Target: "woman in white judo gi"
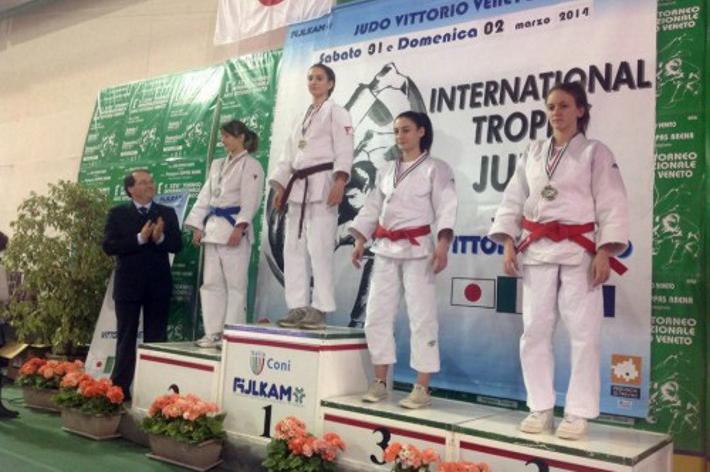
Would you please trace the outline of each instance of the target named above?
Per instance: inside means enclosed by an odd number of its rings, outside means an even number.
[[[349,112],[329,99],[335,85],[335,73],[324,64],[315,64],[308,71],[307,80],[312,103],[287,140],[282,156],[268,182],[275,190],[273,207],[281,211],[288,204],[285,227],[284,258],[284,285],[286,302],[289,312],[277,323],[283,327],[313,329],[325,329],[325,313],[335,311],[334,277],[333,258],[335,248],[339,205],[343,198],[345,185],[350,177],[353,155],[353,131]],[[313,291],[311,296],[311,274],[313,278]]]
[[[389,366],[396,362],[394,325],[403,287],[411,333],[410,342],[411,352],[410,365],[417,372],[416,381],[410,395],[399,402],[402,407],[414,409],[429,406],[432,401],[428,389],[431,374],[440,371],[435,275],[445,268],[456,216],[457,198],[453,173],[448,164],[428,155],[434,138],[431,123],[426,114],[410,111],[399,114],[394,123],[394,135],[402,156],[379,171],[375,188],[368,194],[365,204],[349,229],[356,240],[352,255],[352,263],[359,268],[366,241],[373,237],[372,251],[375,255],[366,310],[365,330],[368,347],[374,367],[374,379],[362,401],[377,402],[387,397],[386,381]]]
[[[228,154],[225,158],[215,159],[211,165],[208,178],[185,222],[193,231],[193,244],[205,246],[203,281],[200,291],[205,336],[196,342],[199,347],[221,347],[221,338],[224,324],[245,323],[248,270],[253,240],[252,220],[261,203],[264,181],[264,172],[260,163],[249,154],[257,149],[258,136],[240,121],[233,120],[221,126],[221,140]]]
[[[531,433],[554,430],[553,409],[555,404],[553,338],[558,311],[571,337],[571,373],[565,403],[565,415],[556,432],[560,438],[577,439],[586,434],[587,420],[598,416],[600,391],[599,342],[603,312],[602,283],[608,279],[611,269],[621,274],[627,269],[612,256],[626,249],[628,238],[628,213],[625,187],[613,154],[603,143],[585,138],[585,133],[590,117],[586,93],[578,82],[554,85],[546,97],[547,116],[553,131],[553,138],[530,143],[505,191],[488,236],[504,245],[504,271],[511,276],[523,274],[523,333],[520,340],[520,357],[530,413],[520,425],[521,431]]]

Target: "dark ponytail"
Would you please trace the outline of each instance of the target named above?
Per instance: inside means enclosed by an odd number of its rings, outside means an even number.
[[[249,153],[256,151],[258,148],[258,137],[255,132],[251,130],[242,122],[238,120],[232,120],[223,124],[220,128],[223,132],[227,133],[236,138],[242,135],[244,136],[244,147]]]
[[[256,133],[249,128],[245,133],[244,148],[250,153],[255,152],[258,148],[259,139]]]
[[[433,141],[433,127],[430,119],[426,113],[413,111],[406,111],[398,115],[395,119],[405,118],[415,123],[418,128],[424,128],[425,132],[420,141],[420,151],[430,151]]]

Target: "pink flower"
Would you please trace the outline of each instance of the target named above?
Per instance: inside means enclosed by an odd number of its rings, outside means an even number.
[[[177,404],[173,403],[174,404],[169,404],[163,407],[161,411],[164,417],[171,418],[177,418],[182,416],[182,411]]]

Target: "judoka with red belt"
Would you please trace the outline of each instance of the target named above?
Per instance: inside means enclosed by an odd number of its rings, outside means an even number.
[[[349,112],[329,98],[335,85],[335,73],[327,66],[318,63],[308,70],[308,86],[313,102],[286,142],[282,158],[269,178],[269,183],[276,191],[273,202],[276,209],[281,211],[288,202],[285,227],[284,258],[284,288],[288,314],[277,323],[282,327],[310,329],[325,329],[325,313],[336,311],[333,260],[336,240],[338,211],[351,170],[353,157],[353,132]],[[313,290],[311,295],[311,274],[313,278]]]
[[[397,144],[401,151],[401,157],[378,172],[377,183],[349,229],[356,240],[352,258],[354,265],[359,268],[366,241],[373,238],[372,251],[375,255],[366,310],[365,333],[374,370],[374,380],[362,400],[368,402],[377,402],[387,397],[386,380],[389,366],[396,362],[394,325],[403,286],[411,333],[410,343],[411,351],[410,365],[417,373],[416,383],[408,397],[399,402],[401,406],[412,409],[430,406],[431,400],[428,388],[431,375],[440,370],[435,275],[446,267],[448,250],[452,240],[457,208],[457,198],[453,173],[448,164],[429,155],[433,137],[431,122],[426,114],[408,111],[399,115],[394,122],[394,131]]]
[[[587,419],[598,417],[600,392],[600,336],[603,313],[602,283],[608,279],[611,269],[622,275],[626,268],[613,256],[626,249],[628,238],[628,208],[625,187],[613,154],[603,143],[585,137],[590,114],[586,94],[580,83],[554,85],[546,97],[547,115],[553,131],[552,139],[530,143],[506,189],[489,233],[492,239],[504,244],[504,271],[511,276],[523,274],[523,333],[520,340],[520,357],[530,413],[520,425],[521,431],[531,433],[550,431],[554,428],[553,408],[555,404],[553,338],[558,311],[566,326],[571,340],[571,372],[564,410],[566,415],[555,433],[561,438],[578,439],[587,432]]]
[[[264,183],[264,172],[260,163],[248,153],[256,151],[258,140],[257,135],[240,121],[233,120],[221,126],[221,139],[229,155],[225,158],[216,159],[212,162],[207,180],[184,223],[193,230],[193,243],[205,247],[203,278],[200,295],[205,336],[195,343],[200,347],[207,348],[220,347],[224,324],[245,323],[248,270],[252,244],[254,240],[252,220],[261,203]]]

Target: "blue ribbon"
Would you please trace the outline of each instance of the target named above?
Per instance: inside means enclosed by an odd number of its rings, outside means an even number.
[[[238,215],[242,207],[238,206],[228,207],[215,207],[209,206],[209,212],[204,219],[203,224],[205,224],[210,217],[215,216],[225,218],[232,226],[236,226],[236,219],[231,215]]]

